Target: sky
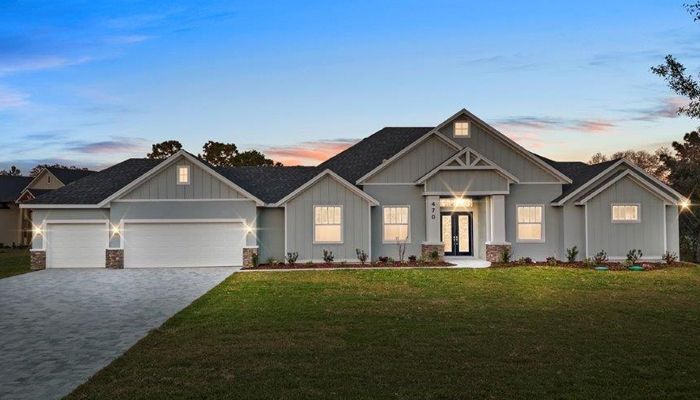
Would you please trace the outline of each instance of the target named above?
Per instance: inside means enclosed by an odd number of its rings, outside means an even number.
[[[679,139],[700,122],[675,115],[678,106],[683,104],[650,69],[671,52],[696,73],[700,68],[700,23],[694,23],[679,1],[521,1],[300,1],[296,2],[94,1],[26,1],[4,0],[0,2],[0,170],[15,164],[26,172],[36,163],[58,163],[101,169],[130,157],[144,157],[153,143],[171,139],[180,140],[186,149],[196,154],[207,140],[235,143],[241,150],[256,149],[287,165],[314,165],[385,126],[435,126],[464,107],[534,152],[559,160],[586,160],[594,153],[633,149],[654,149]]]

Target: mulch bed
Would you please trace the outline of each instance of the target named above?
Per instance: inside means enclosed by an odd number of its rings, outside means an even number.
[[[572,263],[566,262],[559,262],[556,264],[550,264],[546,262],[534,262],[530,263],[514,262],[509,263],[492,263],[490,268],[505,268],[537,266],[569,268],[578,269],[592,269],[593,267],[582,262],[576,262]],[[671,267],[681,267],[694,266],[694,264],[683,262],[675,262],[671,264],[668,264],[664,262],[643,262],[638,263],[645,271],[665,269]],[[606,262],[602,264],[612,271],[628,271],[628,268],[620,262]]]
[[[302,263],[288,264],[284,263],[268,264],[260,264],[256,267],[242,268],[245,270],[268,270],[291,269],[322,269],[345,268],[355,268],[359,269],[366,268],[406,268],[423,267],[454,266],[455,264],[443,261],[429,262],[422,262],[418,261],[414,262],[407,262],[401,263],[397,261],[395,262],[377,262],[361,264],[359,263],[345,263],[341,262],[325,263]]]

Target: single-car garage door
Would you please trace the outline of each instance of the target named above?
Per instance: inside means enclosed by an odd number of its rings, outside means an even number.
[[[108,237],[108,228],[105,222],[98,223],[48,223],[46,230],[46,264],[47,268],[105,268],[105,253]]]
[[[245,238],[245,231],[243,223],[239,222],[160,222],[156,223],[146,222],[128,222],[124,223],[124,262],[126,268],[171,267],[200,267],[223,266],[242,266],[242,250]]]

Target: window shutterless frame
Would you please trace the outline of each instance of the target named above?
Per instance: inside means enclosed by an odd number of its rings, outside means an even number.
[[[191,169],[189,165],[177,165],[176,169],[177,175],[176,179],[177,181],[177,185],[189,185],[190,183],[191,173]]]
[[[401,242],[407,243],[411,243],[411,207],[408,205],[386,205],[382,207],[382,240],[383,244],[395,244]],[[407,238],[404,240],[398,240],[390,238],[385,238],[385,226],[388,224],[385,220],[385,209],[389,209],[393,208],[398,209],[407,209],[407,223],[406,221],[407,229]],[[391,223],[388,225],[404,225],[403,223]]]
[[[313,211],[312,232],[313,244],[343,244],[344,240],[344,211],[342,205],[313,205]],[[316,224],[316,213],[318,208],[339,208],[340,212],[340,220],[339,224],[327,224]],[[340,237],[338,241],[331,241],[317,240],[316,235],[316,229],[317,225],[322,226],[332,226],[339,225]]]
[[[516,227],[516,243],[545,243],[545,209],[544,204],[517,204],[516,207],[515,217]],[[519,226],[524,224],[531,224],[533,225],[538,224],[541,226],[540,231],[540,239],[521,239],[519,233]],[[520,222],[519,217],[519,212],[520,208],[541,208],[541,218],[540,222]]]
[[[641,223],[641,203],[611,203],[610,209],[611,217],[611,222],[614,224],[637,223]],[[636,207],[636,219],[615,219],[615,207]]]

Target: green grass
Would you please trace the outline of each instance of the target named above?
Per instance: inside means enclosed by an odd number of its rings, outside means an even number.
[[[30,272],[30,260],[29,251],[25,249],[0,249],[0,279],[25,273]]]
[[[601,272],[555,268],[526,268],[479,270],[374,270],[368,271],[256,272],[236,274],[183,310],[70,395],[70,399],[94,398],[293,399],[452,399],[475,398],[500,399],[687,399],[700,397],[700,348],[697,337],[700,327],[700,267],[681,267],[649,272]]]

